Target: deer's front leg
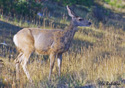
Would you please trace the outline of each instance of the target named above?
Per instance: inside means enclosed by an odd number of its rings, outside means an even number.
[[[54,54],[50,54],[50,69],[48,81],[49,80],[51,79],[51,76],[54,64],[55,60],[55,56],[57,55]]]
[[[62,59],[62,54],[58,54],[57,57],[58,66],[59,70],[59,77],[61,73],[61,71]]]

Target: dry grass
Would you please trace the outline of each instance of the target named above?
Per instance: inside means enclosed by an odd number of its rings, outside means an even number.
[[[13,62],[9,62],[7,58],[1,58],[4,62],[5,66],[1,74],[0,79],[3,81],[0,81],[1,85],[8,86],[17,86],[29,88],[30,87],[35,88],[33,87],[40,88],[62,87],[63,88],[68,87],[66,88],[73,87],[81,87],[87,84],[96,84],[96,88],[98,86],[98,82],[102,81],[107,82],[114,82],[118,81],[122,83],[117,87],[124,87],[124,82],[123,84],[122,80],[125,80],[125,44],[124,46],[125,41],[124,40],[125,36],[125,32],[121,30],[116,30],[112,27],[106,29],[106,31],[103,27],[99,29],[89,28],[81,29],[76,33],[72,46],[69,51],[64,54],[63,55],[62,69],[62,73],[61,77],[58,77],[57,74],[58,70],[56,61],[55,66],[54,68],[51,82],[47,81],[49,70],[49,59],[45,60],[43,57],[39,57],[43,59],[36,60],[34,59],[38,57],[34,56],[34,54],[30,60],[34,60],[34,61],[29,64],[28,65],[28,69],[31,75],[34,82],[34,86],[33,86],[28,82],[26,77],[22,69],[21,68],[20,79],[20,84],[18,84],[15,80],[15,66]],[[109,86],[111,85],[106,85]]]
[[[0,73],[0,87],[5,87],[9,88],[13,87],[22,88],[70,88],[78,87],[89,86],[89,84],[98,88],[98,87],[102,88],[114,86],[124,88],[125,86],[125,35],[125,31],[121,29],[117,29],[113,27],[104,27],[104,25],[100,23],[98,29],[93,26],[88,28],[79,28],[79,31],[75,34],[73,42],[72,41],[72,46],[69,51],[63,54],[62,68],[61,70],[62,72],[61,77],[58,77],[58,71],[57,62],[55,62],[55,65],[53,71],[52,78],[51,82],[48,81],[49,67],[49,59],[45,56],[41,56],[37,57],[37,55],[33,54],[28,65],[28,69],[33,80],[34,85],[31,85],[28,81],[22,69],[21,67],[20,79],[20,83],[16,82],[15,77],[15,65],[13,61],[9,62],[8,58],[4,58],[0,57],[4,62],[5,66],[2,69],[2,73]],[[14,34],[14,29],[16,29],[15,25],[21,27],[37,27],[38,25],[26,22],[19,21],[19,23],[15,18],[15,21],[8,21],[5,19],[1,17],[1,21],[7,22],[14,25],[13,27],[9,26],[9,24],[5,25],[5,23],[1,24],[0,22],[0,42],[3,42],[4,39],[11,47],[15,47],[14,46],[12,42],[12,38]],[[115,82],[120,82],[120,85],[100,85],[99,82],[110,82],[108,83]],[[41,27],[41,28],[52,28],[52,25],[48,27],[45,27],[45,23]],[[63,23],[68,24],[65,19],[60,21],[60,23]],[[123,21],[118,21],[117,19],[117,23],[121,24],[122,26],[124,25]],[[112,19],[108,19],[106,24],[111,25],[109,24]],[[17,57],[17,53],[14,52],[10,53]],[[11,31],[9,32],[5,29],[9,29],[10,27]],[[2,52],[0,48],[0,56]],[[8,56],[7,52],[5,52],[7,55],[5,56]]]

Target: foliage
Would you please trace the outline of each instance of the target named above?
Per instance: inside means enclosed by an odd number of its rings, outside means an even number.
[[[35,2],[35,0],[28,1],[24,0],[0,0],[0,9],[3,14],[7,14],[8,16],[8,14],[13,16],[15,14],[22,15],[23,16],[27,16],[25,15],[29,16],[27,15],[33,16],[35,14],[41,9],[42,5],[39,3]]]
[[[111,1],[109,0],[103,0],[107,3],[109,3]]]
[[[78,4],[79,5],[84,5],[89,7],[93,4],[93,0],[51,0],[57,2],[61,4],[65,5],[69,4],[68,5]]]
[[[110,5],[118,8],[125,8],[124,1],[120,0],[105,0],[103,1]]]

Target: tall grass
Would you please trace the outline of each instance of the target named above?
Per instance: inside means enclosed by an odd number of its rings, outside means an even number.
[[[30,73],[34,83],[34,86],[31,86],[31,84],[29,84],[27,79],[22,69],[21,68],[20,79],[20,85],[17,86],[28,87],[26,88],[33,87],[45,88],[47,87],[51,88],[52,87],[78,87],[83,86],[87,84],[96,84],[96,88],[98,86],[98,82],[100,81],[111,82],[120,81],[121,85],[119,86],[124,86],[124,83],[121,82],[121,80],[125,79],[125,57],[124,50],[125,46],[122,45],[124,42],[125,33],[122,31],[116,30],[112,27],[106,29],[105,31],[103,28],[97,29],[96,30],[92,28],[88,29],[89,28],[81,29],[76,33],[72,46],[69,51],[64,54],[63,53],[62,69],[62,73],[60,78],[57,73],[58,73],[57,62],[55,64],[53,71],[51,83],[47,80],[49,71],[49,59],[46,60],[42,57],[37,57],[35,56],[31,57],[30,62],[28,65],[28,69]],[[11,86],[15,83],[16,85],[15,76],[15,67],[13,62],[8,62],[6,58],[1,58],[5,63],[5,67],[1,74],[1,79],[3,79],[2,83],[6,86],[7,85]]]
[[[125,36],[125,32],[121,29],[117,29],[113,27],[106,27],[102,24],[99,24],[99,28],[95,28],[92,24],[92,27],[88,28],[79,28],[79,31],[75,34],[74,39],[70,48],[69,51],[63,54],[62,68],[61,71],[62,72],[61,77],[58,77],[58,71],[57,62],[55,62],[55,66],[54,67],[51,81],[48,81],[49,67],[49,58],[46,56],[38,56],[34,54],[31,56],[30,61],[28,64],[28,69],[33,80],[33,85],[29,83],[24,73],[22,68],[20,68],[20,82],[18,83],[15,79],[15,65],[13,61],[13,60],[9,62],[8,58],[4,58],[0,57],[4,62],[4,68],[2,68],[2,73],[0,73],[0,87],[5,87],[30,88],[62,88],[60,87],[65,88],[82,87],[86,85],[92,85],[96,87],[110,87],[114,85],[99,85],[99,82],[120,82],[120,85],[115,85],[118,87],[125,87],[123,80],[125,80],[125,42],[124,40]],[[8,21],[1,16],[1,20],[12,24],[17,26],[24,27],[36,27],[40,24],[34,24],[22,21],[15,18],[14,21]],[[4,39],[12,46],[13,48],[14,46],[12,40],[13,34],[10,33],[9,37]],[[48,26],[47,26],[43,23],[41,27],[39,28],[51,29],[55,28],[52,25],[53,23]],[[68,24],[65,19],[61,19],[60,23]],[[3,27],[1,24],[0,27],[2,29],[9,28],[11,27]],[[16,58],[17,54],[17,53],[13,51],[12,53]],[[4,35],[0,37],[1,40],[5,35]],[[3,33],[6,34],[6,31]],[[9,53],[4,52],[7,54]]]

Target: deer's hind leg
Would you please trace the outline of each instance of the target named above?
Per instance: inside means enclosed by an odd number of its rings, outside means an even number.
[[[20,67],[19,67],[21,62],[23,53],[21,52],[20,52],[16,59],[14,61],[16,65],[16,79],[19,80]]]
[[[51,76],[54,65],[56,54],[55,53],[51,53],[50,56],[50,69],[48,81],[49,80],[51,79]]]
[[[20,52],[16,59],[13,61],[16,63],[20,63],[21,61],[21,57],[23,54],[24,53]]]
[[[61,71],[62,59],[62,53],[58,54],[57,57],[58,66],[59,70],[58,68],[59,74],[58,72],[59,76],[61,75]]]
[[[21,64],[22,68],[23,68],[24,72],[26,75],[29,81],[32,83],[32,79],[31,78],[28,70],[27,69],[27,63],[30,57],[31,53],[32,52],[27,52],[29,53],[24,53],[22,57],[23,57]]]

